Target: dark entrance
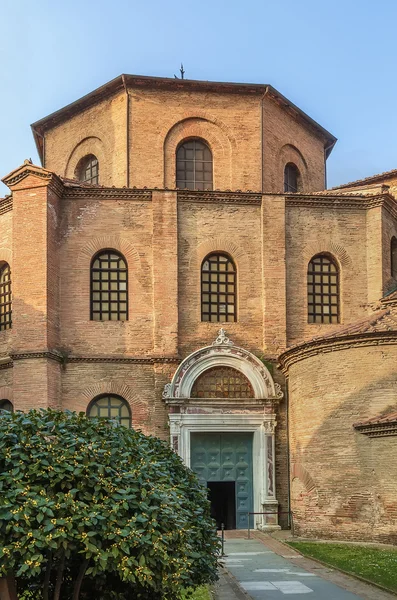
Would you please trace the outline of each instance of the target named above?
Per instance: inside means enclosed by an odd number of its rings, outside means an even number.
[[[202,484],[208,487],[214,500],[213,510],[217,512],[216,518],[219,522],[218,514],[223,511],[222,515],[225,519],[226,506],[229,516],[234,505],[234,526],[238,529],[246,529],[248,525],[248,512],[253,512],[253,474],[252,455],[253,434],[245,432],[241,433],[237,432],[205,433],[191,433],[191,468],[198,476]],[[229,522],[227,518],[224,522],[225,527],[229,528]],[[229,499],[222,500],[222,496]]]
[[[236,519],[235,486],[235,481],[229,481],[227,482],[207,482],[207,485],[209,492],[208,496],[211,503],[211,515],[213,519],[215,519],[217,529],[221,529],[221,524],[224,524],[225,529],[236,529]]]

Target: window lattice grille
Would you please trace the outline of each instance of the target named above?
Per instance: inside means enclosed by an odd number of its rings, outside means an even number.
[[[284,173],[284,192],[289,192],[294,193],[298,192],[299,184],[299,172],[297,168],[293,163],[290,163],[285,166]]]
[[[98,417],[111,419],[126,427],[131,427],[131,417],[128,403],[122,398],[118,396],[108,395],[104,395],[94,400],[90,405],[87,412],[87,417]]]
[[[93,155],[89,155],[82,159],[78,174],[78,177],[80,181],[93,184],[99,184],[99,163],[97,158]]]
[[[94,258],[91,268],[91,320],[102,321],[110,320],[115,321],[123,321],[128,320],[128,272],[126,263],[122,256],[114,251],[104,251]]]
[[[254,392],[251,384],[247,378],[240,372],[235,369],[227,367],[216,367],[206,370],[203,374],[198,377],[193,386],[191,393],[191,398],[254,398]]]
[[[201,297],[202,321],[219,322],[232,322],[236,321],[237,310],[236,309],[236,268],[233,262],[227,255],[215,253],[208,256],[202,263],[201,276]]]
[[[336,264],[328,257],[324,255],[318,255],[311,260],[308,267],[307,281],[308,289],[308,323],[339,323],[339,273]]]
[[[177,151],[176,158],[176,187],[183,188],[203,190],[213,190],[213,162],[211,150],[203,141],[193,139],[185,142],[180,145]]]
[[[11,273],[9,265],[7,263],[3,265],[0,271],[0,331],[10,329],[12,324],[12,305],[11,282]]]

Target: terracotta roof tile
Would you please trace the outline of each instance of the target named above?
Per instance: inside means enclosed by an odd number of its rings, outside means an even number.
[[[379,415],[353,424],[354,427],[358,427],[362,426],[384,424],[393,423],[397,423],[397,411],[393,411],[384,415]]]
[[[387,178],[393,177],[393,176],[397,177],[397,168],[392,170],[388,171],[377,174],[361,179],[337,186],[331,189],[335,190],[343,188],[354,187],[380,180]]]
[[[397,331],[397,313],[391,308],[388,308],[376,311],[371,316],[364,319],[358,320],[344,327],[337,328],[330,333],[322,336],[317,336],[305,341],[305,344],[316,341],[325,340],[351,335],[358,335],[368,333],[375,333],[393,331]]]
[[[87,182],[83,182],[76,179],[72,179],[63,177],[59,177],[65,185],[67,187],[74,187],[95,188],[101,188],[106,187],[98,184],[92,184]]]

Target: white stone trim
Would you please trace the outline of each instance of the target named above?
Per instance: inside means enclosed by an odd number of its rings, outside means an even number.
[[[221,328],[218,338],[213,345],[202,348],[188,356],[179,366],[170,384],[165,385],[163,398],[189,398],[195,380],[207,369],[218,366],[224,366],[233,368],[244,374],[250,382],[254,390],[255,398],[265,399],[270,398],[280,399],[283,395],[279,387],[275,385],[271,374],[262,362],[250,352],[233,344],[226,336],[226,332]]]
[[[253,432],[253,500],[254,512],[265,512],[270,505],[274,505],[274,510],[277,511],[277,502],[275,493],[270,498],[267,494],[268,487],[267,450],[267,438],[271,437],[274,448],[274,431],[276,423],[275,414],[264,415],[234,414],[195,414],[173,413],[169,415],[171,438],[178,436],[178,453],[189,468],[191,464],[191,434],[196,432],[211,433],[234,432],[238,433]],[[254,520],[256,528],[266,529],[266,517],[258,515]],[[273,480],[273,489],[275,490],[275,480]]]

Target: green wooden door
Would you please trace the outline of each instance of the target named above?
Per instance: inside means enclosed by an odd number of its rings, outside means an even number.
[[[236,499],[236,528],[241,529],[246,529],[248,524],[247,513],[253,511],[253,479],[252,456],[252,434],[246,433],[191,433],[191,469],[196,473],[203,484],[210,482],[235,481]]]

